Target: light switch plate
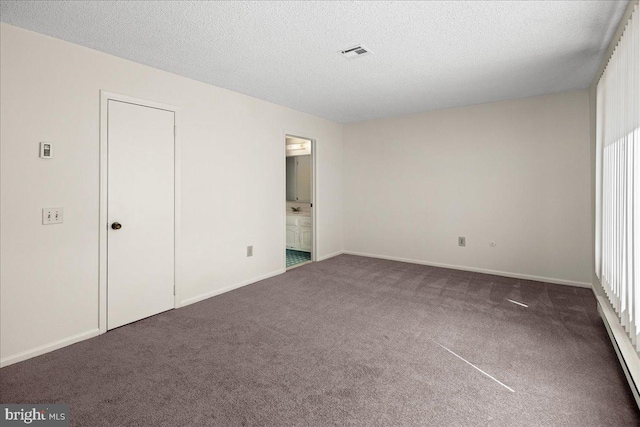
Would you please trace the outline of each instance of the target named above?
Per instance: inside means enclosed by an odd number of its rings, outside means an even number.
[[[43,208],[42,213],[42,224],[45,225],[58,224],[63,223],[63,208]]]

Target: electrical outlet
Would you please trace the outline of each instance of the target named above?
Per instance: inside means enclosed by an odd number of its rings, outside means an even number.
[[[253,246],[247,246],[247,257],[252,257],[253,255]]]
[[[458,237],[458,245],[462,247],[466,246],[466,238],[464,237]]]
[[[42,213],[42,225],[58,224],[63,223],[63,208],[43,208]]]

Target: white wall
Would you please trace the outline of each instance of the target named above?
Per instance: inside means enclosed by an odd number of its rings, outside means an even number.
[[[317,139],[317,188],[318,254],[321,259],[342,250],[342,125],[326,120],[4,24],[0,25],[1,230],[0,361],[3,365],[98,333],[99,90],[104,90],[178,106],[182,109],[181,137],[182,149],[182,235],[181,280],[178,284],[178,301],[185,303],[283,270],[285,200],[284,131]],[[41,226],[42,207],[64,207],[64,225]],[[54,142],[54,159],[44,161],[38,158],[38,141]],[[246,258],[246,245],[254,245],[254,258]]]
[[[432,264],[445,264],[478,271],[494,271],[505,275],[589,286],[593,269],[589,105],[588,91],[577,91],[378,120],[347,125],[344,131],[344,207],[345,251]],[[457,236],[466,236],[467,247],[457,247]],[[490,241],[496,241],[496,247],[490,247]]]

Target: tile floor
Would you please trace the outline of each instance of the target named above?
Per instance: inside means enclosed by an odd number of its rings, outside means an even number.
[[[307,262],[311,260],[311,255],[309,252],[305,252],[294,250],[286,249],[286,267],[288,268],[296,265],[302,263]]]

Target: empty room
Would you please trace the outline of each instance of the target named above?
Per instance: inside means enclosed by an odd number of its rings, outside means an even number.
[[[636,1],[0,1],[0,426],[640,426],[640,7]]]

